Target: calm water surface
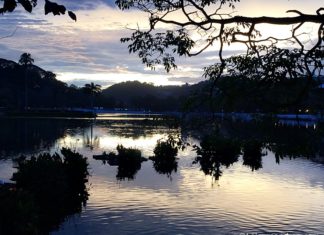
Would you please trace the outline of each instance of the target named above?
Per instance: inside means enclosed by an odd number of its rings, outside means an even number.
[[[192,144],[199,144],[199,137],[183,130],[141,119],[113,120],[98,120],[94,122],[90,120],[33,119],[3,120],[1,126],[5,135],[0,136],[1,146],[0,179],[9,179],[14,171],[11,159],[23,153],[30,154],[42,151],[58,151],[63,146],[75,149],[88,157],[91,174],[89,188],[90,197],[82,213],[71,217],[62,225],[59,231],[51,232],[56,235],[69,234],[231,234],[258,232],[272,232],[311,233],[324,234],[324,165],[317,161],[300,156],[296,158],[282,158],[279,165],[276,161],[275,153],[269,150],[264,150],[265,156],[262,157],[262,168],[253,172],[250,167],[243,165],[242,156],[228,168],[222,167],[222,176],[217,180],[201,171],[199,164],[193,164],[196,154],[190,146],[178,153],[178,170],[170,175],[158,174],[153,167],[152,161],[143,162],[134,179],[116,180],[117,168],[93,159],[91,155],[115,150],[117,144],[122,144],[126,147],[135,147],[141,150],[144,157],[152,156],[155,145],[158,140],[169,135],[181,135]]]

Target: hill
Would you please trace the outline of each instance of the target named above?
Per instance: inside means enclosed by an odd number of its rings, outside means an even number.
[[[103,90],[102,95],[104,99],[110,100],[114,101],[115,107],[121,108],[142,109],[156,111],[175,111],[181,109],[186,99],[190,94],[192,92],[193,86],[186,85],[180,86],[155,86],[151,84],[147,83],[141,83],[137,81],[128,81],[113,85],[107,89]]]
[[[84,107],[89,105],[83,101],[88,97],[82,90],[74,86],[69,86],[65,83],[56,79],[54,74],[35,65],[29,65],[28,69],[11,60],[0,59],[0,107],[5,107],[11,109],[21,109],[26,106],[32,108],[36,107],[41,108],[70,107]]]
[[[21,110],[26,107],[31,108],[47,108],[51,109],[56,108],[90,108],[92,98],[90,94],[85,92],[83,88],[79,88],[73,85],[69,86],[64,82],[57,80],[54,73],[45,70],[35,65],[29,65],[27,69],[23,66],[13,61],[4,59],[0,59],[0,106],[12,110]],[[103,90],[101,94],[96,95],[94,102],[95,106],[112,109],[117,108],[158,111],[178,111],[183,108],[188,97],[201,85],[165,86],[156,86],[146,83],[141,83],[137,81],[117,83],[108,88]]]

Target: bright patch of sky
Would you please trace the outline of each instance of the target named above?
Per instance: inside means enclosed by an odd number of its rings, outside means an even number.
[[[79,20],[75,23],[67,16],[44,16],[41,1],[33,13],[29,14],[19,10],[14,13],[0,15],[0,38],[9,35],[16,30],[15,34],[11,37],[0,39],[0,57],[11,60],[17,61],[23,52],[31,53],[35,60],[35,64],[47,70],[56,73],[59,79],[68,83],[81,86],[88,82],[93,81],[104,86],[109,86],[116,83],[128,80],[136,80],[153,83],[157,85],[175,85],[187,83],[195,83],[204,79],[202,76],[203,72],[202,68],[217,61],[217,48],[212,48],[198,57],[182,58],[178,60],[178,69],[167,73],[159,66],[154,70],[147,69],[137,56],[128,53],[127,44],[120,44],[120,38],[131,35],[131,28],[147,28],[148,22],[148,15],[137,11],[121,11],[114,6],[114,1],[95,0],[91,1],[83,0],[79,1],[57,0],[58,3],[65,4],[69,9],[73,9]],[[314,14],[317,9],[321,7],[323,1],[313,0],[306,1],[300,0],[275,0],[271,1],[261,0],[242,0],[237,5],[235,14],[240,15],[259,16],[263,15],[274,16],[286,16],[286,11],[290,9],[297,9],[307,13]],[[228,56],[242,52],[245,49],[237,45],[227,47],[223,55]],[[289,32],[286,27],[285,31],[279,27],[261,25],[265,35],[270,32]],[[314,29],[309,25],[305,30],[311,33]]]

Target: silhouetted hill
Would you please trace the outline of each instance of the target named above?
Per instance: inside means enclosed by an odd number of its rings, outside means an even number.
[[[182,109],[185,101],[192,92],[195,86],[186,85],[180,86],[155,86],[151,84],[147,83],[141,83],[137,81],[128,81],[113,85],[107,89],[103,90],[102,94],[105,99],[112,100],[115,102],[115,106],[121,108],[142,109],[156,111],[173,111]]]
[[[85,101],[88,95],[84,93],[81,89],[74,86],[67,86],[67,84],[56,79],[54,73],[46,71],[35,65],[29,65],[27,68],[13,61],[2,59],[0,59],[0,107],[5,107],[13,109],[20,109],[25,106],[33,108],[33,107],[42,108],[67,107],[85,107],[88,105]]]
[[[0,108],[3,107],[14,110],[20,110],[26,107],[35,108],[67,108],[72,107],[89,108],[95,106],[112,109],[117,108],[139,110],[162,111],[209,111],[212,106],[214,111],[269,112],[294,112],[298,110],[304,112],[323,110],[324,89],[320,88],[318,83],[314,83],[308,93],[297,102],[298,98],[306,83],[304,79],[285,80],[269,84],[268,85],[256,80],[245,80],[234,77],[223,77],[218,81],[217,86],[211,93],[211,81],[204,81],[194,85],[170,86],[157,86],[147,83],[141,83],[137,81],[131,81],[119,83],[103,90],[102,93],[94,96],[90,93],[86,93],[84,88],[79,88],[73,85],[69,86],[65,83],[56,79],[55,74],[32,64],[26,67],[5,59],[0,59]]]

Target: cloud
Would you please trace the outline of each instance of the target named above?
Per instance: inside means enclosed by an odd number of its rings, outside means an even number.
[[[1,15],[0,28],[0,38],[9,35],[18,27],[16,32],[11,38],[0,39],[0,57],[16,61],[23,52],[31,53],[37,65],[45,69],[57,73],[59,78],[65,81],[82,85],[88,81],[93,81],[104,86],[108,86],[116,82],[131,80],[150,81],[156,84],[173,84],[194,83],[202,80],[203,68],[218,61],[218,50],[214,48],[196,57],[183,58],[176,58],[178,69],[167,74],[161,65],[154,70],[145,67],[136,55],[128,53],[127,44],[120,44],[120,38],[131,35],[131,31],[125,27],[136,28],[138,23],[142,27],[147,27],[147,15],[136,11],[121,11],[116,8],[113,1],[95,0],[91,1],[85,0],[76,1],[64,0],[56,0],[57,3],[66,5],[68,9],[75,11],[78,18],[77,22],[72,21],[67,15],[61,16],[44,15],[44,11],[41,1],[33,13],[29,14],[19,9],[13,13]],[[244,52],[238,47],[231,50],[227,48],[222,55],[226,56]]]
[[[85,0],[72,1],[70,0],[63,0],[59,1],[55,1],[59,4],[62,4],[66,6],[69,10],[92,10],[97,8],[99,4],[100,5],[103,4],[111,7],[115,7],[115,1],[113,0],[91,0],[93,1]]]
[[[199,82],[202,81],[201,77],[188,77],[182,76],[184,77],[168,77],[168,81],[173,82],[175,82],[183,84],[187,83],[190,84],[194,84]]]

